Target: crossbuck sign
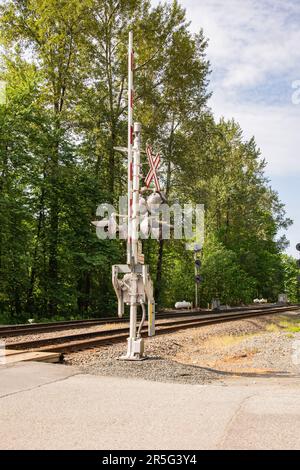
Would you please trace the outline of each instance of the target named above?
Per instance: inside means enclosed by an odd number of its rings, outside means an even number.
[[[160,162],[160,155],[157,153],[155,156],[152,152],[152,147],[149,145],[147,145],[146,150],[147,155],[150,168],[150,169],[145,179],[145,183],[148,189],[150,185],[152,180],[153,180],[157,191],[160,192],[160,185],[157,176],[156,171],[159,166]]]

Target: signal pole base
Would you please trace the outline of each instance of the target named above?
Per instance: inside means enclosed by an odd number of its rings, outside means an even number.
[[[128,338],[127,340],[128,344],[128,348],[127,353],[126,355],[120,357],[119,360],[130,361],[142,361],[148,358],[144,355],[144,341],[142,338],[136,339]]]

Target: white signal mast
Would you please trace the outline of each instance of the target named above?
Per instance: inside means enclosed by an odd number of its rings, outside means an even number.
[[[134,94],[133,81],[134,61],[133,38],[133,34],[131,30],[129,33],[128,56],[128,219],[127,223],[128,229],[127,252],[127,264],[130,265],[132,260],[131,228],[132,209],[133,201],[133,186],[132,182],[133,178],[133,141],[134,137],[133,116],[133,106]]]
[[[144,342],[141,336],[143,326],[146,319],[146,306],[148,311],[148,336],[155,336],[155,304],[153,296],[153,287],[149,272],[149,267],[144,264],[144,256],[142,253],[142,244],[139,240],[140,198],[140,184],[141,170],[140,158],[141,150],[141,124],[133,122],[134,85],[133,87],[134,64],[133,33],[129,32],[128,61],[128,149],[119,148],[118,150],[127,152],[128,158],[128,206],[127,229],[127,265],[114,265],[112,268],[112,281],[118,300],[118,313],[119,317],[123,317],[125,304],[130,306],[130,328],[128,342],[127,353],[119,359],[126,360],[141,360],[145,359],[144,352]],[[139,326],[137,329],[137,313],[139,305],[142,310],[142,318]],[[153,164],[151,176],[157,180],[155,171],[157,166]]]

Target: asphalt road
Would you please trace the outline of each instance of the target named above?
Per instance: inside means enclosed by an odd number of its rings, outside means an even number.
[[[170,449],[174,450],[203,449],[300,449],[300,378],[242,378],[230,379],[222,384],[218,383],[207,385],[185,385],[86,375],[73,368],[61,365],[38,363],[20,363],[12,366],[0,366],[0,449],[7,449]]]

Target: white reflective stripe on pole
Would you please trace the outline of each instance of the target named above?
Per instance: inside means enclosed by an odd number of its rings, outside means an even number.
[[[131,30],[129,33],[128,62],[128,226],[127,249],[127,264],[131,264],[132,248],[132,207],[133,203],[132,196],[133,196],[132,192],[133,186],[132,182],[133,178],[132,156],[133,136],[133,95],[134,91],[133,86],[133,74],[134,62],[133,39],[133,33]]]
[[[140,179],[140,148],[141,126],[139,123],[134,123],[134,135],[133,158],[133,193],[132,216],[132,255],[135,265],[139,264],[138,263],[138,249],[139,227],[139,201]]]

